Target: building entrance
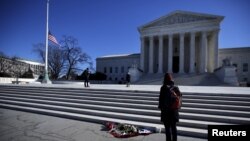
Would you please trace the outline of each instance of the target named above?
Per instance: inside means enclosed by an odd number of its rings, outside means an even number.
[[[179,56],[174,56],[173,59],[173,68],[172,66],[173,70],[173,73],[178,73],[179,71]]]

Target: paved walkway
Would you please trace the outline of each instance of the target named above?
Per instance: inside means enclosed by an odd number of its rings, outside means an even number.
[[[223,87],[199,86],[179,86],[180,90],[183,92],[190,92],[207,93],[213,93],[230,94],[250,94],[250,88],[248,87]],[[162,85],[132,85],[129,87],[124,86],[126,85],[102,85],[95,84],[91,85],[91,88],[98,89],[108,89],[125,90],[133,90],[150,91],[159,91],[161,86]]]
[[[122,139],[115,138],[111,135],[108,132],[102,125],[80,121],[73,120],[61,118],[50,116],[36,114],[17,111],[5,109],[0,109],[0,141],[165,141],[165,135],[157,133],[146,136],[140,136]],[[178,141],[206,141],[203,139],[186,137],[182,136],[178,136]]]

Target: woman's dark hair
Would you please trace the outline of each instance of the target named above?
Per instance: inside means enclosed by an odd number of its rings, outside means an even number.
[[[165,73],[164,78],[163,85],[174,85],[174,80],[173,82],[172,75],[169,73]]]

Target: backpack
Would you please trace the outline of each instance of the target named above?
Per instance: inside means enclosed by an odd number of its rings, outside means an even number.
[[[171,99],[173,99],[173,101],[171,103],[170,109],[177,110],[175,109],[180,109],[182,105],[182,95],[178,89],[177,87],[171,87],[170,89],[171,95]]]

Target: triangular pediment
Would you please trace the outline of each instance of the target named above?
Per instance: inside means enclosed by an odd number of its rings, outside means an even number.
[[[221,16],[206,14],[198,13],[183,11],[176,11],[157,19],[151,22],[140,27],[141,29],[143,28],[147,28],[160,26],[164,26],[177,24],[181,24],[195,22],[205,21],[214,20],[220,20],[220,21],[225,17]]]

